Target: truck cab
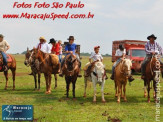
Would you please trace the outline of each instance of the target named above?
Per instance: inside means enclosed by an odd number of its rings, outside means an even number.
[[[112,62],[115,62],[116,61],[116,57],[115,54],[117,49],[118,49],[120,44],[122,44],[126,50],[126,58],[130,59],[131,61],[132,59],[132,71],[139,72],[141,71],[141,65],[146,55],[145,49],[145,45],[147,41],[131,40],[121,40],[117,41],[113,41],[112,50]]]

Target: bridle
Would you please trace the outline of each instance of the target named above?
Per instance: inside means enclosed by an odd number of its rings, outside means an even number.
[[[127,72],[131,72],[131,68],[130,70],[125,70],[123,69],[123,65],[122,65],[124,61],[123,60],[120,64],[120,73],[124,75],[125,76],[129,76],[125,73]]]
[[[96,68],[95,66],[95,71],[92,72],[95,77],[96,75],[97,80],[98,78],[98,76],[96,72],[97,72]],[[106,71],[104,69],[104,73],[102,77],[102,79],[103,81],[106,75]]]

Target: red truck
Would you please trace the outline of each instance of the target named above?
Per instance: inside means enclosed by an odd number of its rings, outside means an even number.
[[[144,59],[146,55],[145,48],[145,44],[148,42],[146,41],[130,40],[121,40],[117,41],[113,41],[112,48],[112,62],[115,62],[116,61],[116,57],[115,55],[116,51],[119,47],[120,43],[121,44],[125,47],[126,51],[126,58],[130,59],[131,61],[132,59],[132,71],[139,72],[141,71],[141,66],[142,62]]]

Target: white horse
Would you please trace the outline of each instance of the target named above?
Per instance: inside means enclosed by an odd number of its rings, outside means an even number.
[[[96,84],[100,84],[101,86],[102,100],[102,102],[106,103],[104,102],[106,102],[104,96],[104,89],[105,79],[106,75],[105,77],[106,72],[105,74],[105,69],[103,68],[105,68],[102,62],[97,62],[96,61],[95,66],[92,73],[91,72],[91,77],[87,77],[83,78],[85,79],[85,88],[84,97],[86,97],[86,89],[87,85],[86,87],[87,83],[87,80],[91,80],[93,84],[94,89],[94,93],[93,102],[96,102]]]

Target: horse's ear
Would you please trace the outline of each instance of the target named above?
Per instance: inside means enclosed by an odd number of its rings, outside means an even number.
[[[29,52],[29,48],[27,46],[27,52]]]

